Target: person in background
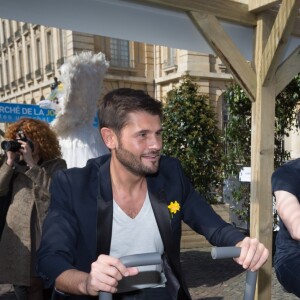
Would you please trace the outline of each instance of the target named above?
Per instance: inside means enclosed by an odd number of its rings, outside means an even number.
[[[231,225],[222,220],[199,193],[193,187],[183,171],[180,163],[177,159],[161,155],[162,145],[162,103],[152,98],[141,90],[122,88],[108,93],[104,98],[99,110],[100,129],[103,140],[112,153],[89,161],[84,168],[73,168],[55,173],[51,187],[51,205],[44,224],[41,246],[38,252],[38,271],[48,286],[55,284],[56,290],[61,293],[69,294],[70,299],[88,299],[102,291],[114,293],[114,299],[139,299],[180,300],[191,299],[180,265],[180,245],[182,221],[207,238],[212,245],[241,247],[241,255],[235,260],[246,269],[256,270],[264,264],[268,257],[268,250],[257,239],[246,237]],[[119,258],[127,255],[156,252],[162,256],[162,262],[156,266],[126,267]]]
[[[300,298],[300,158],[299,158],[286,163],[274,171],[271,178],[272,184],[272,191],[275,198],[276,207],[279,218],[279,230],[276,237],[274,264],[275,269],[278,280],[285,289],[287,291],[294,294]]]
[[[56,90],[54,89],[58,89],[57,88],[61,82],[59,81],[57,77],[54,77],[54,82],[50,85],[51,91]]]
[[[11,200],[6,217],[6,222],[4,226],[0,242],[0,283],[8,283],[13,284],[17,300],[39,300],[43,299],[43,284],[36,271],[36,251],[40,242],[42,224],[47,213],[50,200],[49,186],[54,172],[66,168],[66,163],[61,157],[61,152],[58,140],[55,134],[50,128],[48,124],[38,120],[24,118],[10,125],[5,133],[5,141],[1,144],[6,156],[3,163],[0,168],[0,196],[7,194],[11,185]]]

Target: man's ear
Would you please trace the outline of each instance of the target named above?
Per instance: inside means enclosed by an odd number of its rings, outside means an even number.
[[[116,136],[113,130],[109,128],[105,127],[104,127],[100,129],[100,132],[103,140],[106,146],[110,149],[114,149],[116,146]]]

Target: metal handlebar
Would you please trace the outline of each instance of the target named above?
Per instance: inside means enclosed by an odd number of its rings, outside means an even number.
[[[152,265],[156,265],[161,263],[161,256],[159,253],[155,252],[153,253],[137,254],[125,256],[120,258],[120,261],[127,267],[141,266]],[[107,292],[100,292],[99,295],[98,300],[112,300],[112,294]]]
[[[232,258],[238,257],[240,254],[241,248],[239,247],[213,247],[211,251],[211,255],[213,259]],[[244,300],[253,300],[255,296],[256,283],[257,277],[257,271],[253,272],[249,270],[248,270],[246,274],[246,283],[244,295]]]
[[[161,257],[159,253],[153,252],[155,253],[138,254],[121,257],[120,260],[126,267],[141,266],[161,264]],[[240,254],[241,248],[237,247],[214,247],[211,251],[211,255],[213,259],[217,259],[230,258],[238,257]],[[246,283],[244,295],[244,300],[253,300],[255,295],[256,284],[257,276],[257,272],[247,271],[246,276]],[[107,292],[100,292],[98,300],[112,300],[112,294]]]

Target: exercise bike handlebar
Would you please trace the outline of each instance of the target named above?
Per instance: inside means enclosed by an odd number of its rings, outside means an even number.
[[[239,247],[213,247],[211,251],[211,255],[213,259],[234,258],[239,256],[240,254],[241,248]],[[244,300],[253,300],[255,296],[256,283],[257,277],[257,271],[253,272],[249,270],[248,270],[246,274],[246,283],[244,295]]]
[[[156,265],[161,263],[161,255],[156,252],[152,252],[154,253],[137,254],[125,256],[120,258],[120,261],[127,267],[141,266],[152,265]],[[112,294],[107,292],[100,292],[99,295],[98,300],[111,300],[112,298]]]
[[[126,267],[152,265],[161,264],[161,257],[159,253],[153,252],[155,253],[138,254],[121,257],[120,260]],[[241,251],[240,247],[214,247],[211,251],[211,255],[213,259],[217,259],[232,258],[239,256]],[[247,271],[246,276],[246,283],[244,295],[244,300],[253,300],[255,295],[256,284],[257,276],[257,272]],[[112,294],[107,292],[99,292],[99,300],[112,300]]]

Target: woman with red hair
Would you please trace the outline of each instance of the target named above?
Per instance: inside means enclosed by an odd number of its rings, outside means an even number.
[[[13,284],[16,296],[18,300],[38,300],[43,299],[43,284],[36,271],[35,265],[36,261],[36,251],[39,246],[41,234],[42,225],[48,209],[50,199],[49,188],[51,177],[55,171],[66,168],[66,162],[61,157],[61,152],[59,142],[57,136],[50,128],[48,124],[42,121],[28,118],[23,118],[9,126],[5,134],[5,140],[1,145],[5,152],[5,158],[3,163],[0,168],[0,196],[11,195],[11,199],[6,218],[6,222],[4,226],[0,242],[0,283],[8,283]]]

